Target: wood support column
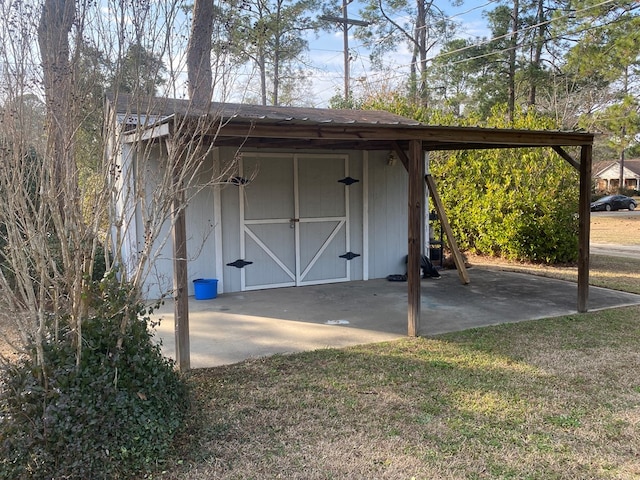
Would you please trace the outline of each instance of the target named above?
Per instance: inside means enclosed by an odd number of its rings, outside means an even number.
[[[408,172],[408,251],[407,271],[408,291],[408,336],[418,336],[420,325],[421,295],[421,279],[420,274],[421,252],[422,220],[424,205],[424,168],[422,142],[418,140],[412,140],[409,145]]]
[[[174,307],[175,349],[176,362],[179,370],[184,372],[190,370],[189,308],[188,303],[188,283],[187,260],[185,194],[182,183],[181,170],[182,164],[180,160],[181,154],[177,141],[168,142],[169,158],[173,168],[172,232],[173,254],[173,285]]]
[[[579,219],[579,235],[578,280],[578,288],[577,309],[578,313],[583,313],[587,311],[588,307],[589,283],[589,271],[590,255],[589,251],[590,243],[590,212],[591,190],[592,154],[592,144],[581,146],[580,170],[579,205],[578,211]]]
[[[187,260],[186,237],[186,227],[185,214],[184,210],[180,209],[183,204],[180,200],[174,200],[173,238],[174,296],[175,340],[176,359],[179,370],[186,371],[190,369],[189,312],[188,299]]]

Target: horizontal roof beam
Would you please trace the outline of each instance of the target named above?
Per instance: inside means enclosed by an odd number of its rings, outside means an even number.
[[[297,139],[326,141],[335,140],[364,142],[369,141],[399,141],[422,140],[425,144],[425,148],[431,150],[447,150],[464,149],[557,146],[580,146],[593,143],[593,135],[585,133],[486,129],[469,127],[389,126],[368,126],[362,125],[354,126],[282,124],[271,124],[267,125],[230,122],[214,130],[217,137],[229,137],[275,139]]]

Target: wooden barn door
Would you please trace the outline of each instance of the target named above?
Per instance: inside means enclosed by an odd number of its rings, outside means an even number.
[[[241,270],[241,290],[295,286],[346,281],[350,279],[349,261],[344,257],[349,250],[349,198],[348,185],[342,180],[348,176],[348,157],[344,155],[291,155],[281,154],[257,155],[245,154],[241,162],[241,176],[246,181],[240,188],[241,251],[246,262],[251,262]]]
[[[296,179],[295,211],[296,217],[296,285],[303,285],[346,281],[350,278],[349,263],[342,256],[349,251],[348,186],[340,182],[348,174],[348,158],[344,156],[301,156],[295,157]]]

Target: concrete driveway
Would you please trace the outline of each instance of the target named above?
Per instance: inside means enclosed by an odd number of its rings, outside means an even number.
[[[365,281],[225,294],[211,300],[197,300],[190,298],[190,330],[191,364],[193,368],[209,367],[235,363],[246,359],[270,355],[385,341],[404,337],[407,331],[407,283],[382,280]],[[469,269],[470,285],[461,285],[456,271],[443,271],[440,279],[422,279],[422,298],[420,334],[425,336],[491,325],[565,315],[575,313],[577,304],[577,287],[575,283],[512,272],[503,272],[475,267]],[[589,292],[589,310],[640,304],[640,296],[591,286]],[[156,334],[162,341],[164,354],[174,357],[173,302],[167,302],[153,317],[162,320]]]

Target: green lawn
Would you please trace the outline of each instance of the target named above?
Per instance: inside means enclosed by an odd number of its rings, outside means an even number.
[[[230,366],[193,371],[189,377],[195,393],[192,421],[180,439],[173,465],[159,476],[169,479],[559,479],[640,479],[640,306],[472,330],[430,338],[409,339],[337,350],[332,349],[249,361]],[[640,263],[594,257],[592,277],[621,289],[638,292]]]

